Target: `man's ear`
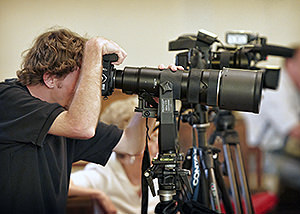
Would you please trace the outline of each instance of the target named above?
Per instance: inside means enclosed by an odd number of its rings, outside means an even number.
[[[54,81],[55,77],[54,76],[47,72],[43,74],[43,80],[46,86],[51,89],[54,88],[55,84],[55,79]]]

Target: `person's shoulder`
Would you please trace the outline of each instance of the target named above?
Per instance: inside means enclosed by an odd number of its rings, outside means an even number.
[[[0,82],[0,91],[6,90],[12,88],[18,88],[24,90],[26,90],[26,87],[19,82],[16,78],[12,78],[10,79],[5,79],[4,81]]]

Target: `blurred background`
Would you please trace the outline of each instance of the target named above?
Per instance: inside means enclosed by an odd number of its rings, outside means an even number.
[[[248,30],[267,37],[269,43],[288,46],[300,42],[300,14],[300,1],[296,0],[244,0],[212,0],[208,1],[200,0],[154,0],[150,1],[140,0],[112,0],[108,1],[96,0],[80,0],[76,1],[68,0],[54,0],[50,1],[38,0],[1,0],[0,5],[0,80],[9,77],[14,77],[21,64],[21,53],[30,47],[34,38],[49,28],[55,26],[63,26],[82,35],[93,36],[100,35],[116,41],[127,51],[128,57],[120,68],[128,65],[135,66],[156,66],[160,64],[166,64],[173,63],[176,52],[168,52],[168,42],[183,34],[196,34],[199,29],[205,29],[218,35],[220,40],[224,41],[225,32],[231,30]],[[267,64],[280,65],[280,59],[269,57]]]
[[[108,1],[98,0],[54,0],[50,1],[40,0],[0,0],[0,81],[8,78],[15,77],[15,73],[20,67],[22,59],[22,52],[31,47],[33,39],[53,26],[65,27],[86,37],[103,36],[113,40],[126,50],[128,56],[120,68],[127,66],[147,66],[156,67],[160,64],[167,65],[174,62],[176,52],[168,52],[168,42],[184,34],[196,34],[199,29],[204,29],[218,35],[219,40],[224,41],[225,33],[232,30],[246,30],[267,37],[267,43],[290,47],[296,44],[300,44],[300,0],[294,0],[201,0],[112,0]],[[250,177],[250,186],[254,186],[255,190],[266,189],[278,193],[278,182],[273,179],[267,179],[257,182]],[[261,65],[276,65],[281,66],[283,59],[278,57],[269,57],[267,62],[261,62]],[[250,151],[258,151],[246,146],[244,150],[245,158]],[[241,141],[246,145],[245,129],[242,129]],[[257,168],[261,167],[263,161],[259,159],[256,162]],[[191,142],[191,138],[185,138],[180,140],[184,145],[184,141]],[[259,178],[265,176],[257,172],[254,176]],[[297,203],[300,196],[291,198]],[[255,157],[261,158],[260,154]],[[253,161],[249,160],[250,166]],[[245,128],[245,125],[239,127]]]

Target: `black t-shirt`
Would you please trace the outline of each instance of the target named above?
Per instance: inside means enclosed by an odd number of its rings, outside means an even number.
[[[48,131],[55,118],[65,109],[58,104],[51,104],[31,96],[27,88],[15,81],[11,81],[4,83],[0,83],[0,213],[44,213],[55,214],[64,213],[66,202],[70,175],[73,162],[80,160],[85,160],[105,165],[110,156],[112,150],[118,142],[122,134],[121,130],[114,126],[110,126],[103,123],[99,123],[94,137],[88,140],[78,140],[47,134]]]

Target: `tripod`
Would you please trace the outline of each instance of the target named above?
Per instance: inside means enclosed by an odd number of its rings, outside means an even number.
[[[233,209],[231,205],[230,198],[223,179],[222,174],[220,167],[220,163],[218,160],[218,154],[220,150],[216,148],[209,145],[206,139],[206,132],[208,127],[209,127],[207,107],[199,104],[194,106],[194,111],[189,113],[188,115],[183,115],[182,120],[184,122],[188,122],[197,131],[198,137],[198,153],[195,154],[195,144],[193,150],[193,157],[189,157],[190,160],[193,159],[193,163],[198,161],[197,157],[194,155],[198,155],[201,163],[201,167],[200,180],[196,182],[195,170],[195,166],[193,166],[193,173],[191,182],[194,189],[199,192],[194,193],[193,200],[197,200],[201,204],[214,211],[218,213],[221,213],[219,194],[220,196],[221,194],[225,209],[227,213],[233,213]],[[195,183],[200,185],[200,188],[196,187]]]
[[[188,181],[188,171],[179,167],[183,157],[178,153],[177,144],[177,130],[176,121],[175,98],[178,98],[180,93],[180,87],[169,80],[170,78],[169,73],[172,71],[167,71],[160,74],[159,95],[159,101],[156,113],[152,114],[146,109],[142,107],[141,110],[145,116],[152,116],[157,117],[160,123],[158,143],[159,147],[159,154],[157,158],[152,161],[153,165],[149,169],[144,172],[144,175],[153,195],[155,195],[155,191],[153,187],[153,179],[158,179],[159,188],[158,193],[160,197],[160,202],[157,206],[155,212],[173,214],[177,213],[178,208],[177,197],[180,190],[188,190],[192,195],[193,192]],[[204,180],[201,184],[201,188],[198,188],[198,192],[203,196],[195,199],[217,214],[221,212],[219,195],[221,195],[225,207],[226,213],[234,213],[229,196],[222,175],[218,158],[219,150],[212,146],[216,136],[221,136],[224,143],[224,151],[226,158],[227,169],[231,182],[231,187],[236,207],[236,213],[242,213],[242,208],[239,196],[235,174],[229,149],[229,145],[235,145],[238,151],[236,156],[243,186],[243,193],[248,211],[247,213],[253,213],[252,203],[249,195],[248,186],[241,158],[237,135],[231,135],[232,124],[230,127],[226,121],[222,128],[218,128],[212,137],[209,145],[206,139],[206,132],[209,125],[207,107],[199,104],[194,104],[194,112],[191,116],[190,123],[198,132],[198,152],[201,165],[201,170],[200,174]]]
[[[223,145],[225,161],[229,178],[231,191],[235,208],[236,213],[243,213],[243,208],[242,203],[240,199],[240,194],[238,182],[236,176],[234,169],[233,157],[231,151],[235,154],[235,162],[238,170],[239,180],[241,184],[241,189],[247,213],[247,214],[251,214],[254,212],[253,209],[250,193],[244,167],[240,146],[239,138],[238,133],[234,130],[235,118],[231,111],[225,110],[219,110],[214,121],[216,129],[211,136],[208,142],[212,145],[215,141],[218,136],[221,138]]]

